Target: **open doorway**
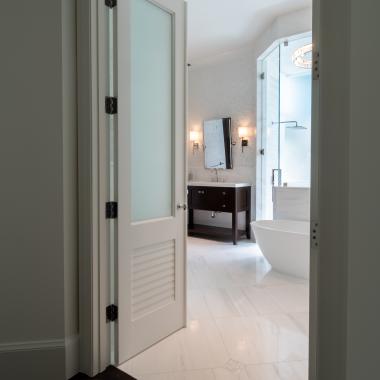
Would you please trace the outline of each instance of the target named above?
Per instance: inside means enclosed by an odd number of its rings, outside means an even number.
[[[192,236],[188,237],[186,270],[187,282],[187,327],[168,336],[159,338],[157,343],[138,354],[134,354],[120,368],[139,379],[160,380],[183,379],[205,379],[306,380],[308,376],[308,282],[305,277],[272,267],[251,235],[251,221],[276,218],[273,207],[273,179],[281,189],[284,182],[299,184],[298,170],[290,170],[300,163],[299,156],[294,156],[294,145],[299,144],[300,132],[310,133],[310,116],[303,119],[290,113],[291,105],[284,107],[274,107],[267,117],[277,134],[272,134],[277,145],[277,158],[270,173],[270,200],[264,189],[256,179],[263,166],[256,166],[263,158],[257,121],[261,103],[256,95],[264,80],[260,67],[263,52],[278,40],[293,52],[306,45],[288,36],[311,32],[311,9],[303,7],[310,2],[290,1],[274,2],[272,8],[259,6],[260,0],[252,9],[242,0],[239,16],[251,10],[260,25],[250,37],[251,41],[220,47],[208,33],[211,45],[218,47],[219,52],[211,51],[205,46],[197,50],[188,73],[188,179],[189,230]],[[199,23],[200,19],[218,19],[240,6],[236,2],[230,7],[226,3],[189,1],[189,53],[193,47],[192,31],[197,36],[207,30],[212,34],[222,26],[223,33],[235,26],[220,21]],[[289,94],[281,92],[281,75],[286,74],[290,79],[293,66],[289,65],[281,73],[281,47],[277,46],[274,51],[278,83],[269,87],[277,97],[271,100],[273,104],[289,101]],[[167,256],[159,256],[160,263],[167,264],[168,256],[174,257],[174,243],[161,249]],[[311,97],[302,97],[306,111],[311,109]],[[310,155],[301,164],[310,171]],[[138,250],[145,258],[156,252]],[[282,168],[280,164],[285,158],[289,166]],[[145,265],[147,260],[141,259],[138,265]],[[262,212],[271,208],[271,215]],[[211,8],[213,18],[207,13]],[[210,155],[212,145],[216,150]],[[310,36],[302,35],[310,42]],[[261,199],[256,193],[264,194]]]

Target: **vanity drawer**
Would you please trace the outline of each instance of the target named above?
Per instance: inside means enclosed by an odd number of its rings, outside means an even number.
[[[203,210],[226,212],[232,212],[234,208],[235,193],[233,189],[227,188],[196,187],[191,189],[189,193],[189,204],[191,208]]]

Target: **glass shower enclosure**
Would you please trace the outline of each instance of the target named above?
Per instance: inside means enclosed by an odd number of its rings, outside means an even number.
[[[257,162],[257,218],[263,220],[273,220],[273,189],[278,186],[297,187],[310,187],[311,147],[311,88],[312,80],[311,65],[312,59],[311,42],[312,36],[308,34],[300,37],[291,38],[275,43],[258,61],[259,76],[258,95],[258,140],[259,154]]]

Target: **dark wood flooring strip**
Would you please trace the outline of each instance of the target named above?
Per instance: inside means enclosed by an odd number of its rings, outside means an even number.
[[[102,373],[93,378],[91,378],[85,375],[81,374],[79,374],[75,376],[71,379],[69,380],[83,380],[87,379],[104,380],[136,380],[136,379],[121,371],[114,367],[110,366]]]

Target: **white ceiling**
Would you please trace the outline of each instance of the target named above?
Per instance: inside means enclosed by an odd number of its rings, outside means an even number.
[[[187,0],[188,4],[188,53],[190,62],[210,57],[244,47],[257,38],[262,31],[270,25],[279,15],[310,6],[312,0]]]

